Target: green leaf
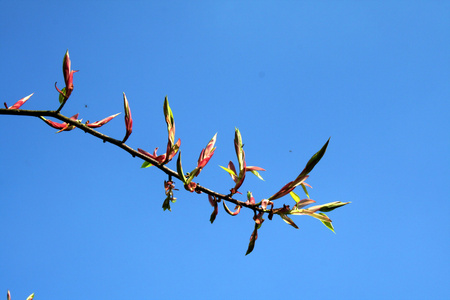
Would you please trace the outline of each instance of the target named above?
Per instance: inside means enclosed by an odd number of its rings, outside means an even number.
[[[333,202],[325,204],[312,207],[308,208],[311,210],[316,210],[316,209],[323,212],[328,212],[340,207],[348,204],[352,202],[344,202],[336,201],[334,202]]]
[[[315,213],[311,211],[311,208],[307,209],[292,209],[292,210],[288,212],[288,214],[297,215],[307,215],[318,219],[322,221],[331,222],[331,220],[326,216]]]
[[[299,196],[295,193],[294,192],[290,192],[291,197],[295,200],[296,204],[297,203],[301,200]]]
[[[251,235],[250,240],[247,251],[245,255],[247,255],[251,253],[253,251],[257,237],[258,237],[257,230],[257,225],[255,222],[255,228]]]
[[[141,166],[141,168],[147,168],[152,166],[153,165],[149,162],[145,161],[144,162]]]
[[[323,221],[321,220],[322,223],[334,233],[335,233],[334,228],[331,222]],[[328,218],[324,213],[317,213],[324,216]]]
[[[313,214],[309,214],[309,216],[316,218],[323,222],[327,222],[331,223],[331,219],[327,216],[323,214],[317,213],[311,213]]]
[[[260,180],[264,181],[264,180],[258,172],[254,170],[249,171],[252,173],[260,179]]]
[[[30,295],[29,295],[27,299],[25,300],[32,300],[34,297],[34,293]]]
[[[64,101],[65,97],[60,93],[59,94],[59,102],[61,105]],[[64,94],[66,94],[66,89],[65,87],[61,90],[63,93]]]
[[[170,202],[170,197],[167,197],[164,201],[162,207],[164,211],[168,209],[170,211],[171,211]]]
[[[243,150],[243,146],[242,139],[240,132],[238,128],[235,128],[235,140],[234,138],[235,148],[236,154],[238,159],[239,167],[240,172],[243,171],[244,165],[245,155]]]
[[[198,170],[196,167],[190,174],[189,172],[189,176],[186,181],[185,184],[189,184],[191,182],[198,172]]]
[[[177,161],[177,172],[179,176],[183,183],[186,183],[186,178],[183,171],[181,163],[181,152],[179,152],[179,155]]]
[[[215,212],[215,210],[214,210],[210,217],[210,221],[212,225],[215,220],[217,215]]]
[[[302,183],[301,185],[303,190],[305,193],[308,199],[310,198],[310,197],[305,185]]]
[[[301,177],[310,173],[318,162],[319,162],[325,153],[329,142],[330,138],[329,138],[322,148],[316,153],[314,154],[308,162],[306,166],[299,176],[297,177]]]
[[[163,109],[165,117],[165,120],[167,124],[168,135],[170,146],[172,146],[174,145],[175,135],[175,126],[173,114],[168,102],[168,98],[166,95],[164,102]]]
[[[292,226],[297,229],[299,229],[299,228],[293,221],[293,220],[289,218],[286,214],[281,214],[281,213],[279,214],[282,219],[288,224]]]
[[[219,165],[219,167],[220,167],[229,173],[229,174],[233,176],[237,176],[235,172],[234,171],[230,169]]]

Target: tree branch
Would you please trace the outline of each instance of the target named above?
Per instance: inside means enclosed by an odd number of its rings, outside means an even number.
[[[7,109],[0,109],[0,115],[15,115],[19,116],[48,117],[52,117],[54,118],[72,125],[97,138],[103,140],[103,142],[108,142],[126,151],[134,157],[138,157],[141,159],[150,163],[168,175],[176,178],[181,181],[178,173],[164,165],[159,164],[157,161],[145,155],[130,147],[121,141],[101,133],[81,123],[63,115],[57,111],[39,110],[8,109]],[[252,209],[253,211],[266,212],[269,211],[232,198],[231,196],[222,194],[197,184],[196,189],[195,190],[229,202],[234,204]],[[274,209],[275,213],[280,209]]]

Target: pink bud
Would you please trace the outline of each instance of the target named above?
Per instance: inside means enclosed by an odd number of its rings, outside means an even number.
[[[194,192],[197,186],[198,185],[194,182],[190,182],[190,183],[184,185],[185,189],[191,192]]]
[[[265,208],[266,210],[268,205],[273,205],[273,202],[268,200],[269,199],[263,199],[261,203],[261,208],[265,210]]]
[[[79,70],[71,70],[71,63],[68,50],[67,50],[64,57],[63,62],[63,74],[66,87],[65,86],[65,91],[61,91],[56,85],[56,81],[55,83],[55,87],[57,90],[64,98],[66,100],[69,98],[74,88],[73,81],[73,74]]]
[[[74,129],[76,127],[73,125],[71,125],[65,122],[61,123],[59,123],[43,118],[45,117],[40,116],[40,118],[50,126],[56,129],[60,129],[57,133],[61,132],[62,131],[69,131]],[[76,120],[77,120],[79,114],[77,114],[73,116],[69,119]]]
[[[18,109],[31,97],[34,93],[31,94],[17,101],[15,104],[8,108],[6,104],[7,103],[4,103],[6,108],[9,109]]]
[[[206,146],[201,152],[198,160],[198,164],[197,167],[198,171],[195,176],[199,175],[201,171],[206,165],[212,157],[216,148],[214,146],[216,141],[217,133],[216,133]]]
[[[249,191],[248,190],[247,196],[248,200],[246,202],[247,205],[251,205],[255,204],[255,200],[251,192]]]
[[[86,125],[91,128],[96,128],[100,127],[104,125],[114,118],[121,113],[117,113],[117,114],[110,116],[99,121],[93,123],[89,123],[89,121],[86,122]]]
[[[152,154],[142,149],[138,148],[138,152],[147,156],[157,161],[158,161],[159,164],[161,164],[165,161],[166,155],[167,154],[163,154],[159,156],[157,156],[157,152],[158,148],[155,148],[154,153]]]
[[[124,105],[125,116],[126,134],[122,142],[125,143],[128,138],[131,134],[132,132],[132,128],[133,122],[129,105],[128,101],[126,97],[125,93],[123,93]]]

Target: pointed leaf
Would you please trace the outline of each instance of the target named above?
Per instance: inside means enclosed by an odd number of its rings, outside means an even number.
[[[261,180],[264,181],[264,180],[259,173],[255,170],[250,170],[250,172],[254,174],[256,176]]]
[[[308,162],[306,166],[299,176],[300,177],[308,174],[312,171],[315,166],[321,159],[325,153],[329,142],[330,138],[329,138],[322,148],[316,153],[314,154]]]
[[[61,93],[59,93],[59,103],[61,104],[63,103],[65,99],[64,95],[66,94],[66,88],[64,87],[61,91]]]
[[[104,125],[120,114],[121,113],[116,113],[118,114],[112,115],[103,119],[99,121],[93,122],[95,123],[90,123],[86,122],[86,125],[91,128],[98,128]]]
[[[181,152],[179,152],[179,155],[177,161],[177,172],[179,176],[181,181],[184,183],[186,183],[186,178],[183,171],[181,161]]]
[[[163,108],[165,117],[165,120],[167,124],[168,133],[169,137],[169,141],[171,146],[174,144],[175,134],[175,126],[173,114],[168,102],[168,98],[166,95]]]
[[[327,216],[318,214],[319,213],[315,213],[309,209],[295,209],[295,208],[288,212],[288,214],[297,215],[307,215],[318,219],[322,221],[331,222],[333,222]]]
[[[15,104],[8,108],[5,102],[5,107],[8,109],[18,109],[31,97],[34,93],[31,94],[17,101]]]
[[[299,196],[295,193],[294,192],[290,192],[291,197],[293,198],[296,203],[297,203],[301,200]]]
[[[242,139],[240,132],[238,128],[235,128],[235,137],[234,142],[236,154],[238,159],[240,173],[242,171],[244,171],[245,165],[244,167],[245,161],[245,154],[243,150],[243,146]]]
[[[334,228],[331,222],[327,222],[327,221],[320,220],[322,223],[334,233],[335,233]],[[324,213],[317,213],[324,216],[328,218]]]
[[[250,254],[253,250],[255,245],[256,239],[257,241],[258,234],[257,232],[258,228],[257,224],[255,224],[255,228],[251,235],[250,240],[247,251],[245,255],[246,255]]]
[[[295,209],[300,209],[306,206],[316,202],[317,201],[315,201],[311,199],[304,199],[300,200],[295,206]]]
[[[307,214],[310,216],[318,219],[323,222],[327,222],[331,223],[331,219],[327,216],[323,214],[317,213],[310,213],[312,214]]]
[[[293,181],[291,181],[284,186],[276,193],[267,199],[272,200],[274,200],[282,197],[290,193],[295,187],[293,187]]]
[[[32,300],[34,297],[34,293],[29,296],[28,297],[26,300]]]
[[[301,185],[303,190],[305,193],[308,199],[309,198],[310,198],[309,194],[306,188],[305,183],[302,183]]]
[[[232,161],[229,162],[227,167],[234,172],[234,175],[230,174],[231,176],[233,181],[236,182],[237,182],[237,173],[234,165]]]
[[[348,204],[352,202],[346,202],[334,201],[336,202],[332,202],[325,204],[312,207],[309,208],[309,210],[313,210],[317,211],[328,212],[340,207]]]
[[[197,167],[195,168],[198,170],[195,175],[195,177],[199,175],[201,171],[206,165],[212,157],[216,148],[214,147],[216,140],[217,136],[217,132],[213,137],[208,143],[206,147],[202,150],[198,159]]]
[[[294,228],[299,229],[297,225],[292,221],[293,220],[289,218],[286,214],[281,214],[281,213],[279,214],[282,219],[288,224],[294,227]]]
[[[125,136],[122,141],[122,143],[125,143],[131,134],[132,133],[133,119],[132,121],[131,111],[129,105],[129,103],[125,94],[126,93],[123,93],[124,107],[125,114],[124,121],[125,119],[126,132]]]
[[[232,176],[237,176],[235,172],[232,170],[219,165],[219,167],[220,167],[230,174]]]
[[[168,196],[164,201],[162,207],[164,211],[167,210],[171,211],[170,202],[170,197]]]
[[[209,195],[208,194],[208,199],[212,207],[213,205],[214,209],[210,217],[210,221],[212,225],[214,221],[215,220],[218,213],[218,206],[217,202],[213,196]]]
[[[145,162],[141,165],[141,168],[147,168],[153,166],[150,162],[146,161],[143,161]]]

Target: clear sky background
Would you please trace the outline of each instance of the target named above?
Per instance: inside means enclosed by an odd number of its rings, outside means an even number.
[[[278,217],[264,222],[252,255],[244,256],[253,227],[252,213],[246,210],[232,218],[221,208],[213,226],[208,222],[212,209],[205,195],[190,194],[177,182],[178,191],[171,212],[162,210],[165,175],[154,168],[140,169],[141,161],[78,130],[58,134],[37,118],[0,116],[0,299],[5,299],[9,288],[14,300],[24,299],[34,291],[38,299],[449,299],[450,135],[450,2],[446,1],[139,1],[1,1],[0,6],[0,101],[10,104],[31,93],[35,93],[22,109],[56,109],[59,105],[54,83],[64,86],[61,68],[64,52],[69,48],[76,88],[62,112],[69,117],[78,112],[81,119],[95,121],[123,110],[122,91],[127,94],[135,125],[127,145],[151,151],[157,146],[164,151],[168,139],[163,113],[163,99],[168,94],[181,144],[185,172],[195,167],[200,151],[217,131],[217,152],[198,178],[198,183],[225,194],[233,185],[229,175],[218,167],[236,159],[233,146],[234,126],[241,130],[248,164],[263,167],[264,182],[249,174],[240,191],[252,191],[257,200],[269,197],[298,175],[308,160],[331,137],[328,151],[309,177],[310,197],[320,203],[351,200],[352,204],[329,213],[337,234],[331,232],[317,220],[306,216],[292,217],[300,229],[291,228]],[[98,131],[121,139],[125,132],[122,114]],[[288,196],[276,201],[292,205],[293,200]]]

